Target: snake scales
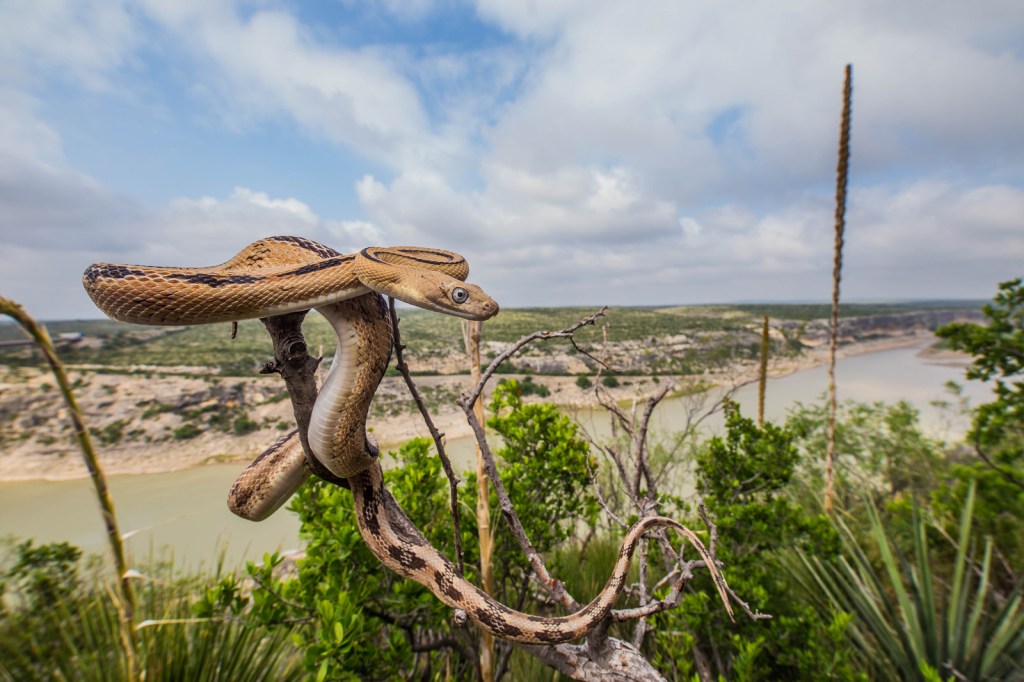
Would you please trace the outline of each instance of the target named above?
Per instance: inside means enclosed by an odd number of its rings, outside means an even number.
[[[341,254],[326,246],[300,237],[272,237],[252,243],[223,265],[204,268],[178,268],[105,264],[91,265],[82,276],[85,289],[98,307],[110,317],[126,322],[155,325],[188,325],[257,318],[316,308],[330,323],[339,337],[334,362],[316,401],[308,432],[310,446],[315,458],[335,476],[347,479],[353,494],[358,528],[373,553],[388,568],[427,587],[445,604],[464,611],[480,627],[503,639],[535,644],[568,642],[582,637],[608,616],[624,585],[634,549],[644,533],[655,526],[670,526],[687,536],[704,555],[703,548],[689,530],[665,517],[647,517],[632,527],[626,535],[612,574],[599,595],[581,610],[563,617],[534,616],[508,609],[467,581],[447,558],[431,546],[409,520],[385,487],[376,448],[364,428],[370,403],[390,359],[392,329],[382,293],[423,308],[470,319],[486,319],[498,313],[498,305],[477,286],[465,283],[469,268],[462,256],[448,251],[417,247],[367,248],[356,254]],[[260,521],[278,508],[309,476],[300,440],[294,431],[270,447],[243,472],[229,493],[229,506],[237,515]]]

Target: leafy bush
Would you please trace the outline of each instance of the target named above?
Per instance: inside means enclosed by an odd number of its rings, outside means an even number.
[[[534,383],[533,378],[527,375],[521,382],[515,380],[503,379],[499,381],[499,385],[506,384],[510,384],[514,385],[521,396],[535,395],[539,397],[546,397],[550,396],[550,391],[547,387],[540,384]]]
[[[272,573],[281,558],[269,556],[262,565],[247,568],[257,588],[245,599],[239,579],[228,576],[196,606],[200,616],[245,614],[247,620],[264,624],[302,622],[295,635],[303,650],[305,670],[323,680],[406,679],[445,669],[456,679],[471,677],[475,668],[476,629],[452,626],[449,610],[424,587],[385,570],[364,543],[355,524],[352,497],[348,490],[313,480],[293,498],[292,507],[300,516],[302,535],[308,543],[296,579],[281,580]],[[544,553],[575,536],[578,523],[594,521],[599,505],[587,491],[588,444],[577,435],[575,424],[551,405],[523,403],[519,383],[507,381],[496,388],[488,425],[502,437],[505,446],[496,454],[512,502],[523,512],[522,521],[535,547]],[[415,439],[403,445],[396,456],[399,466],[385,470],[386,485],[434,547],[450,553],[454,543],[450,524],[436,521],[449,518],[448,486],[428,439]],[[495,522],[494,564],[497,599],[532,612],[542,612],[550,606],[537,602],[529,588],[529,566],[505,525]],[[465,510],[476,510],[476,474],[468,474],[460,495],[467,578],[475,581],[479,562],[476,519]],[[492,497],[493,519],[500,519],[496,498]],[[440,644],[417,652],[426,640]],[[503,654],[509,656],[510,645],[501,643]],[[510,663],[521,670],[523,661]]]
[[[969,452],[952,465],[950,479],[933,492],[933,509],[944,520],[949,533],[970,488],[976,489],[976,521],[979,532],[993,536],[998,558],[996,580],[1006,587],[1021,579],[1020,566],[1024,565],[1024,280],[1019,278],[1000,284],[996,296],[983,309],[987,324],[955,323],[939,328],[936,332],[951,348],[969,353],[975,357],[965,373],[968,379],[993,382],[995,399],[974,409],[971,429],[967,436]]]
[[[904,400],[891,405],[882,402],[866,403],[845,400],[838,410],[835,437],[835,455],[839,506],[849,509],[859,504],[869,490],[877,500],[893,500],[907,496],[920,502],[925,501],[945,471],[945,456],[942,443],[925,435],[920,426],[918,410]],[[826,444],[829,408],[826,400],[808,406],[798,403],[791,410],[786,425],[805,461],[804,474],[808,477],[807,487],[815,496],[822,486],[823,474],[821,470]]]
[[[246,415],[243,414],[236,417],[232,423],[233,432],[237,435],[244,435],[255,431],[260,428],[260,424]]]
[[[826,516],[807,511],[786,494],[801,457],[790,430],[766,422],[762,428],[742,416],[736,403],[725,404],[726,433],[703,444],[696,457],[697,484],[710,515],[719,528],[718,551],[729,585],[755,609],[772,615],[770,620],[752,621],[744,616],[731,623],[721,610],[708,607],[714,589],[707,574],[700,575],[678,609],[655,616],[651,660],[665,672],[674,674],[676,679],[689,679],[701,666],[728,680],[782,680],[861,679],[851,666],[852,649],[843,638],[848,619],[840,613],[818,615],[808,594],[796,589],[778,557],[799,548],[828,560],[838,552],[838,539]]]
[[[101,444],[108,446],[117,444],[123,439],[126,422],[123,420],[115,420],[101,429],[90,429],[90,433],[99,440]]]
[[[187,440],[198,436],[202,431],[192,423],[186,423],[181,426],[173,430],[172,434],[174,439],[179,440]]]
[[[580,389],[586,390],[592,388],[593,384],[592,380],[588,376],[584,375],[579,375],[576,380],[576,384]]]

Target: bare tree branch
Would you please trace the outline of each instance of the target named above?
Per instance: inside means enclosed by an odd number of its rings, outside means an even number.
[[[460,575],[464,573],[464,554],[462,545],[460,516],[458,506],[458,486],[461,481],[455,473],[445,450],[443,442],[444,434],[438,431],[424,403],[403,356],[404,346],[401,341],[398,316],[396,311],[394,298],[388,297],[388,304],[393,332],[393,344],[395,351],[397,368],[402,375],[432,438],[446,476],[449,482],[450,496],[450,513],[453,521],[456,562]]]
[[[635,405],[631,415],[620,409],[616,419],[631,438],[631,463],[635,471],[629,472],[622,456],[612,447],[600,448],[617,464],[616,468],[625,483],[628,472],[637,483],[625,491],[637,508],[670,562],[671,588],[664,598],[656,600],[654,592],[667,582],[662,580],[651,590],[646,586],[647,540],[640,540],[641,582],[634,592],[640,595],[641,605],[633,609],[615,610],[588,635],[586,644],[522,647],[549,665],[576,679],[645,682],[664,679],[635,647],[608,635],[611,622],[639,620],[633,637],[641,644],[648,627],[641,619],[678,605],[684,585],[691,580],[696,568],[708,570],[730,617],[734,615],[728,597],[733,597],[751,617],[758,617],[728,587],[717,565],[714,552],[718,536],[709,520],[702,514],[711,531],[711,550],[705,547],[695,533],[678,522],[659,515],[655,476],[648,461],[647,442],[650,421],[654,408],[670,393],[667,387],[646,400],[639,414]],[[573,333],[606,313],[602,310],[559,332],[536,332],[520,339],[490,364],[473,390],[458,401],[477,439],[486,468],[509,527],[530,563],[537,580],[554,602],[571,611],[579,610],[580,606],[560,582],[553,578],[527,536],[505,489],[481,424],[472,407],[499,365],[532,341],[559,338],[573,339]],[[476,666],[477,659],[472,650],[453,636],[442,635],[425,639],[416,636],[414,621],[403,621],[387,614],[373,614],[405,630],[413,652],[424,653],[444,648],[455,650]],[[452,490],[452,506],[457,506],[457,481],[443,452],[442,436],[433,425],[401,354],[404,349],[398,335],[398,322],[392,301],[390,305],[399,367],[441,454]],[[686,561],[672,546],[666,532],[670,527],[701,555],[696,560]],[[398,522],[414,527],[395,505],[391,505],[388,514],[402,516]],[[624,526],[624,522],[605,501],[604,506],[610,517]],[[316,362],[303,364],[302,371],[312,377]],[[647,494],[639,496],[639,480],[645,481],[648,487]],[[453,512],[458,541],[459,517]],[[275,337],[275,348],[279,350],[282,337]],[[507,657],[498,669],[507,670]]]
[[[607,307],[602,307],[599,311],[558,332],[540,331],[524,336],[496,357],[482,373],[480,380],[472,390],[459,398],[458,404],[462,409],[479,445],[485,468],[497,495],[502,513],[511,531],[531,565],[540,582],[556,601],[569,610],[578,610],[581,606],[568,592],[563,584],[552,577],[547,569],[543,559],[533,546],[506,491],[481,424],[474,413],[473,406],[482,393],[487,383],[499,366],[532,341],[556,338],[572,339],[573,334],[584,326],[594,324],[597,319],[606,313]]]
[[[547,340],[555,338],[570,339],[579,352],[596,361],[601,362],[587,351],[576,346],[572,335],[583,326],[594,325],[596,320],[606,314],[608,306],[604,306],[599,310],[591,315],[564,329],[556,332],[548,331],[539,331],[522,337],[494,359],[483,372],[478,383],[468,395],[463,395],[458,402],[465,411],[467,405],[471,407],[482,393],[486,385],[499,366],[531,342],[538,340]]]

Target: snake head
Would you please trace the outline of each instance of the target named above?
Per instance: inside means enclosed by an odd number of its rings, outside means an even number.
[[[478,286],[474,284],[454,280],[444,284],[443,289],[446,299],[443,312],[472,320],[487,320],[499,313],[499,305]]]
[[[470,320],[487,320],[499,313],[499,305],[477,285],[465,282],[439,272],[424,270],[420,270],[412,274],[408,274],[403,281],[394,285],[384,292],[400,300],[418,307]]]
[[[487,320],[499,312],[499,305],[478,286],[464,281],[469,271],[464,258],[454,252],[420,247],[368,247],[360,252],[355,263],[355,271],[358,278],[368,288],[418,307],[471,320]]]

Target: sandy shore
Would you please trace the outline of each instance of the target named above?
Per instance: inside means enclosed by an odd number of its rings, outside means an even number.
[[[281,430],[267,427],[243,436],[210,432],[191,440],[156,443],[123,443],[105,448],[97,443],[101,465],[106,474],[138,474],[167,472],[228,461],[249,462],[282,434]],[[62,480],[86,477],[88,473],[78,450],[68,446],[45,451],[17,445],[0,450],[0,481],[39,480]],[[929,334],[916,334],[845,345],[838,352],[839,358],[918,345],[935,362],[964,364],[966,357],[956,353],[931,350],[928,346],[935,338]],[[371,417],[370,421],[375,437],[386,448],[417,436],[429,436],[419,413],[404,411],[398,414]],[[550,397],[530,399],[549,401],[565,407],[582,407],[596,405],[593,389],[585,390],[577,386],[575,376],[553,376],[533,375],[532,381],[549,389]],[[619,376],[621,385],[609,391],[618,401],[651,395],[670,381],[678,383],[692,381],[693,377],[678,378],[661,376],[657,381],[648,376]],[[776,377],[822,365],[829,359],[827,346],[805,351],[800,357],[777,359],[770,364],[769,375]],[[448,402],[432,414],[437,427],[450,439],[468,436],[471,432],[460,410]],[[417,384],[430,390],[442,390],[456,396],[469,388],[468,376],[417,376]],[[756,378],[757,366],[746,363],[732,366],[728,371],[696,378],[718,384],[744,382]],[[392,377],[385,380],[380,391],[406,391],[401,379]],[[139,387],[126,386],[123,392],[159,391],[152,380],[139,381]],[[285,419],[290,408],[285,402],[266,410],[278,410]],[[43,382],[46,377],[41,376],[35,381]]]

